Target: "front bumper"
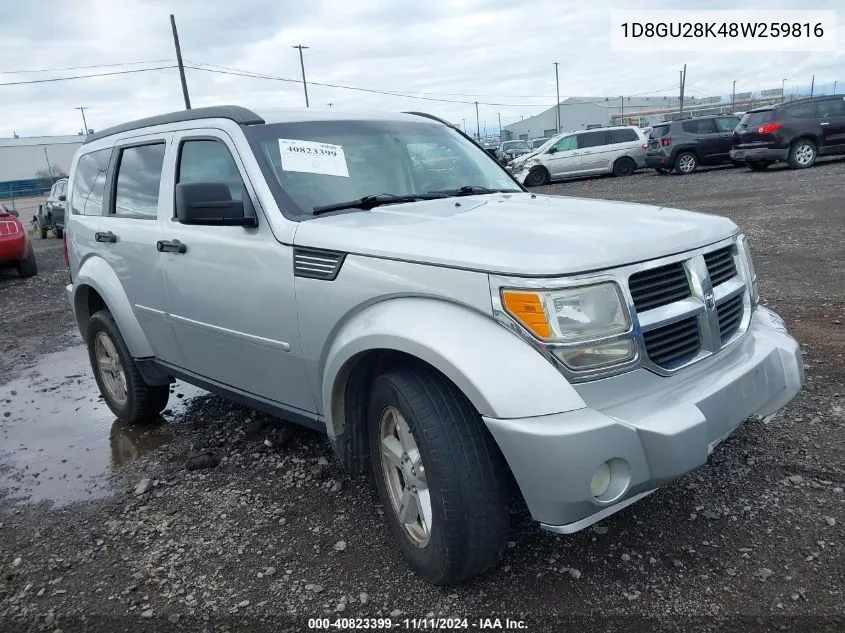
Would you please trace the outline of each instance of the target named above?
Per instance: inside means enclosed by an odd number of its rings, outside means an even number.
[[[576,386],[587,406],[578,410],[534,418],[484,420],[508,462],[534,519],[553,532],[567,533],[578,531],[642,498],[659,487],[704,464],[713,448],[751,415],[770,416],[787,404],[799,391],[804,381],[804,367],[798,343],[787,334],[780,317],[766,308],[757,307],[746,335],[734,349],[689,368],[687,372],[666,379],[644,369]],[[591,494],[591,480],[601,464],[610,461],[625,466],[616,471],[624,485],[613,499],[600,501]]]
[[[765,147],[744,148],[731,149],[730,154],[731,160],[738,162],[766,162],[785,161],[788,157],[789,149],[777,149]]]

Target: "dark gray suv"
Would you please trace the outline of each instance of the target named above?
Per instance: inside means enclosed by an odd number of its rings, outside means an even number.
[[[646,154],[646,166],[664,174],[674,171],[680,174],[691,174],[701,165],[717,165],[731,161],[732,135],[733,131],[739,123],[740,117],[732,115],[695,117],[657,124],[651,129]]]

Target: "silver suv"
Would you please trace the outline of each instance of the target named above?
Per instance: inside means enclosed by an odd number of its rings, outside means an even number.
[[[238,106],[192,109],[129,123],[89,136],[72,161],[66,235],[71,279],[67,293],[102,395],[116,416],[136,423],[155,418],[167,405],[169,382],[179,379],[327,434],[337,458],[348,471],[373,471],[390,530],[412,568],[433,583],[450,583],[476,575],[495,564],[506,547],[511,493],[521,494],[534,519],[550,532],[572,533],[612,514],[704,463],[712,449],[750,415],[771,416],[795,396],[804,381],[800,349],[776,314],[758,304],[756,277],[745,239],[733,222],[717,216],[627,203],[536,195],[525,191],[499,163],[459,130],[429,115],[288,111],[257,114]]]
[[[509,163],[508,167],[519,181],[528,186],[541,186],[553,180],[570,177],[611,173],[616,176],[625,176],[644,166],[647,146],[647,138],[638,127],[622,126],[572,132],[556,136],[539,148]]]

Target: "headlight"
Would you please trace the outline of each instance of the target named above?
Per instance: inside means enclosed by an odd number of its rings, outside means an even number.
[[[750,279],[751,287],[751,297],[752,305],[755,306],[759,303],[759,297],[757,281],[757,277],[747,240],[747,239],[744,235],[740,235],[738,242],[738,246],[745,262],[748,278]]]
[[[637,354],[632,339],[606,341],[608,337],[617,337],[631,331],[631,321],[619,287],[614,283],[601,283],[594,285],[555,290],[533,291],[522,289],[505,289],[502,293],[503,305],[508,313],[535,336],[545,342],[559,344],[552,348],[552,353],[562,362],[574,370],[582,370],[629,361]]]

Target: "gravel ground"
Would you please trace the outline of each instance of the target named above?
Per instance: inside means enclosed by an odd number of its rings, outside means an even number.
[[[603,178],[549,185],[545,192],[653,203],[728,215],[750,236],[764,301],[781,314],[806,351],[807,388],[770,424],[752,420],[717,448],[706,466],[586,531],[565,538],[544,533],[517,513],[502,566],[480,578],[448,589],[429,586],[410,573],[392,543],[370,479],[346,476],[338,469],[325,439],[211,396],[198,396],[164,417],[168,440],[102,476],[113,493],[95,501],[54,505],[9,499],[0,502],[0,631],[308,630],[308,617],[390,617],[404,627],[404,618],[467,617],[469,629],[479,629],[479,617],[521,620],[528,631],[845,630],[845,553],[843,549],[845,366],[845,270],[845,163],[840,159],[798,173],[776,168],[758,175],[739,169],[715,169],[684,177],[640,173],[625,179]],[[22,373],[42,352],[75,343],[61,288],[65,281],[60,245],[35,240],[43,274],[21,283],[10,274],[0,277],[0,383]],[[22,482],[35,473],[11,473]],[[82,384],[74,374],[67,384]],[[6,401],[14,411],[16,395]]]

